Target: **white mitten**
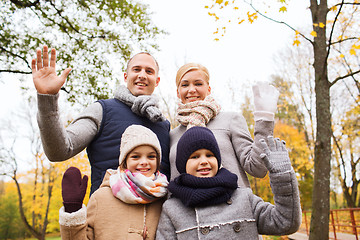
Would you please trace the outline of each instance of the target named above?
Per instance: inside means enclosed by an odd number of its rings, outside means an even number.
[[[258,82],[257,84],[252,87],[253,91],[254,99],[255,110],[254,115],[255,121],[261,119],[266,120],[273,121],[277,108],[277,103],[279,95],[279,91],[273,86],[266,82]]]

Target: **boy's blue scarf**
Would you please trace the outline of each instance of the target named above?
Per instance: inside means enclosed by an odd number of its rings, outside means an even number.
[[[214,177],[208,177],[202,178],[198,177],[185,173],[182,174],[169,183],[168,190],[172,193],[173,197],[179,198],[185,206],[190,207],[200,207],[214,205],[227,202],[231,198],[232,194],[238,187],[237,182],[238,177],[234,174],[222,167]]]

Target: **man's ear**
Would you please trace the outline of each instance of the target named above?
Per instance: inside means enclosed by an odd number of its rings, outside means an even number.
[[[127,74],[128,73],[124,72],[124,81],[126,84],[127,80]]]
[[[160,77],[157,77],[156,81],[156,85],[155,86],[157,87],[160,81]]]

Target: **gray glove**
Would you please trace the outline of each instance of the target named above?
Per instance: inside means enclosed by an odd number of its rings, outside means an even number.
[[[291,170],[292,168],[288,152],[285,146],[285,141],[280,141],[279,137],[275,139],[271,136],[267,136],[269,137],[267,139],[268,145],[264,139],[261,139],[260,142],[265,153],[263,153],[259,156],[263,159],[263,161],[266,167],[269,171],[271,173],[278,173],[287,172]]]

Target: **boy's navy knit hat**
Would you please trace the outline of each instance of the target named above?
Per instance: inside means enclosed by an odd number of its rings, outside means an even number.
[[[186,173],[186,164],[191,154],[200,149],[208,149],[214,154],[217,159],[218,163],[218,169],[221,164],[221,157],[219,148],[216,140],[214,135],[211,130],[205,127],[196,126],[187,130],[182,136],[179,140],[177,145],[176,164],[177,169],[180,174]]]

